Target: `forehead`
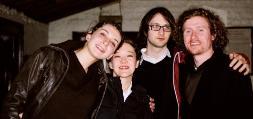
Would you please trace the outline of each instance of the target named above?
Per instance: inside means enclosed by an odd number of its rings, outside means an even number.
[[[203,17],[199,16],[196,16],[192,17],[186,20],[184,24],[184,27],[191,26],[209,26],[207,19]]]
[[[130,51],[135,52],[134,48],[133,47],[133,46],[128,43],[123,43],[121,47],[119,48],[117,52],[123,52],[121,51],[125,52],[123,51],[129,52]]]
[[[102,26],[98,29],[102,30],[101,29],[108,31],[109,32],[113,31],[111,32],[118,32],[117,28],[110,24],[106,24]]]
[[[157,13],[157,15],[156,13],[150,21],[150,23],[154,23],[163,24],[169,24],[169,22],[165,19],[163,15],[159,13]]]
[[[101,30],[106,32],[108,34],[112,36],[113,37],[115,37],[113,38],[119,42],[121,41],[121,35],[119,30],[114,26],[110,24],[106,24],[104,25],[98,29],[98,30],[102,31]]]

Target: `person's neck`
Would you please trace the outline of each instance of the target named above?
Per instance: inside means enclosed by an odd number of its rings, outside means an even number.
[[[160,48],[161,47],[156,47],[148,45],[147,46],[145,54],[151,57],[155,58],[159,58],[164,50],[168,47],[165,46]]]
[[[198,55],[193,55],[195,66],[197,68],[201,65],[206,61],[211,58],[214,52],[213,50],[210,50],[206,52]]]
[[[75,53],[78,59],[78,60],[82,66],[83,68],[86,72],[88,71],[88,67],[90,66],[97,61],[99,60],[95,58],[90,54],[90,53],[87,48],[83,48],[81,49],[75,50]]]
[[[123,93],[124,92],[128,90],[126,89],[128,89],[132,82],[132,77],[128,77],[124,78],[120,77],[121,82],[122,86]]]

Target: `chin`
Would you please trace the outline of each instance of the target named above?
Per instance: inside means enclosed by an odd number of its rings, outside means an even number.
[[[192,55],[193,53],[193,55],[197,53],[196,51],[192,50],[188,50]]]

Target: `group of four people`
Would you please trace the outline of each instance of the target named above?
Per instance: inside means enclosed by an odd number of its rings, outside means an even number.
[[[111,22],[103,22],[99,23],[90,31],[85,35],[85,42],[68,41],[60,44],[54,44],[41,48],[33,54],[26,63],[13,83],[9,92],[1,109],[1,118],[6,119],[12,118],[37,119],[73,119],[85,118],[102,119],[170,119],[227,118],[250,117],[253,95],[249,75],[243,76],[242,72],[248,75],[249,69],[245,60],[240,55],[234,58],[234,60],[239,60],[236,65],[223,52],[224,48],[228,42],[226,35],[225,28],[220,19],[208,10],[200,8],[190,9],[184,12],[179,18],[177,25],[171,13],[166,8],[158,7],[149,11],[144,17],[141,22],[138,37],[133,41],[124,38],[118,25]],[[107,60],[112,71],[110,75],[104,71],[104,63],[100,60]],[[185,49],[180,48],[177,42],[181,40],[185,45]],[[149,103],[150,99],[154,99],[154,107],[149,108]],[[230,65],[234,66],[235,69],[239,68],[239,71],[233,70]],[[134,47],[138,43],[138,48]],[[155,108],[153,112],[150,111]]]

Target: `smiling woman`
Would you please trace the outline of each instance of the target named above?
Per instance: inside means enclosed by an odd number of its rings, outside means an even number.
[[[90,114],[96,99],[98,99],[98,91],[105,91],[107,83],[107,77],[101,60],[111,57],[114,52],[121,43],[121,32],[120,27],[112,22],[100,22],[90,32],[89,30],[85,38],[86,42],[78,41],[68,41],[58,44],[53,44],[40,48],[31,56],[29,58],[14,81],[8,94],[6,99],[3,104],[1,111],[1,118],[6,119],[15,118],[19,118],[19,115],[23,113],[23,118],[50,119],[48,118],[63,119],[78,119],[89,118]]]
[[[132,40],[127,38],[119,48],[113,55],[109,61],[109,65],[112,71],[112,74],[109,74],[109,80],[108,87],[104,95],[104,99],[100,105],[96,108],[95,112],[97,112],[91,119],[152,119],[152,115],[151,110],[149,107],[149,98],[147,94],[145,89],[139,85],[132,83],[134,71],[139,65],[140,51],[136,47]]]

